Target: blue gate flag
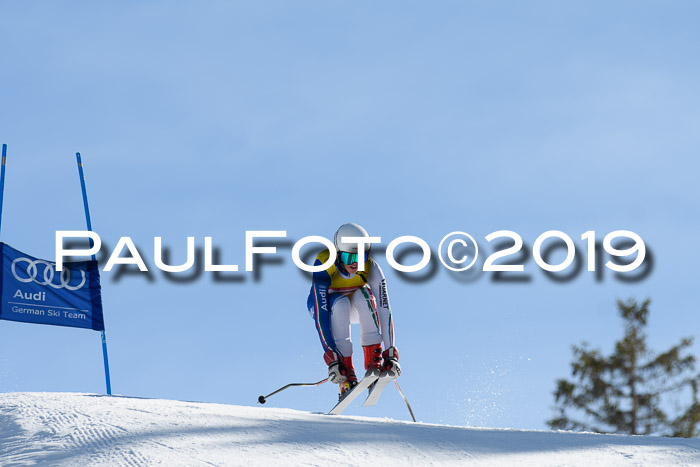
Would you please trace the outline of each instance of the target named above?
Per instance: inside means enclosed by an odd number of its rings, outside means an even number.
[[[84,328],[103,331],[104,327],[100,280],[97,260],[63,263],[63,271],[57,273],[54,262],[35,258],[0,242],[0,255],[2,259],[2,267],[0,271],[0,319],[22,322]]]

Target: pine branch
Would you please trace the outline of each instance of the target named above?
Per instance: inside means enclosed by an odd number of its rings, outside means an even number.
[[[603,428],[601,424],[611,428],[613,432],[621,433],[660,434],[667,433],[676,436],[694,436],[700,433],[700,401],[698,397],[700,385],[700,374],[688,377],[687,372],[694,372],[695,356],[682,354],[692,345],[693,338],[684,338],[678,344],[659,354],[655,354],[647,348],[647,336],[644,332],[648,320],[650,299],[640,303],[630,299],[626,302],[618,300],[618,310],[624,324],[624,336],[614,344],[614,351],[608,356],[584,343],[572,346],[573,359],[571,363],[573,381],[559,379],[554,394],[559,416],[547,421],[551,428],[587,430],[604,433],[609,431]],[[690,387],[693,401],[682,414],[671,420],[661,408],[661,397]],[[585,420],[572,419],[567,413],[567,408]]]

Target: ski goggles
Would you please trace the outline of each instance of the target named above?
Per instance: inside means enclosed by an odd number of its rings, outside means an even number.
[[[339,254],[340,261],[344,264],[349,265],[358,262],[358,254],[356,253],[342,252],[342,250]],[[369,253],[365,251],[364,257],[364,261],[367,262],[369,257]]]

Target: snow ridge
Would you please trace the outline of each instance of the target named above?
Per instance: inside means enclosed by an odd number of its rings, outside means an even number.
[[[202,466],[207,465],[268,465],[274,462],[290,465],[431,465],[440,464],[499,465],[700,465],[700,439],[685,439],[456,427],[360,417],[332,416],[282,409],[69,393],[0,393],[0,466],[43,465],[98,465],[125,466],[158,464]]]

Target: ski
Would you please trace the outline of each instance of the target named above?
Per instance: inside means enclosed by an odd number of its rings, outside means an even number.
[[[382,371],[378,379],[374,385],[370,390],[369,394],[363,404],[364,407],[377,405],[376,404],[381,394],[388,384],[396,378],[396,374],[392,371]]]
[[[346,396],[333,407],[329,413],[334,415],[341,414],[352,402],[356,398],[360,395],[362,391],[366,389],[374,382],[378,380],[380,373],[378,369],[369,369],[366,373],[362,380],[353,388],[350,391]]]

